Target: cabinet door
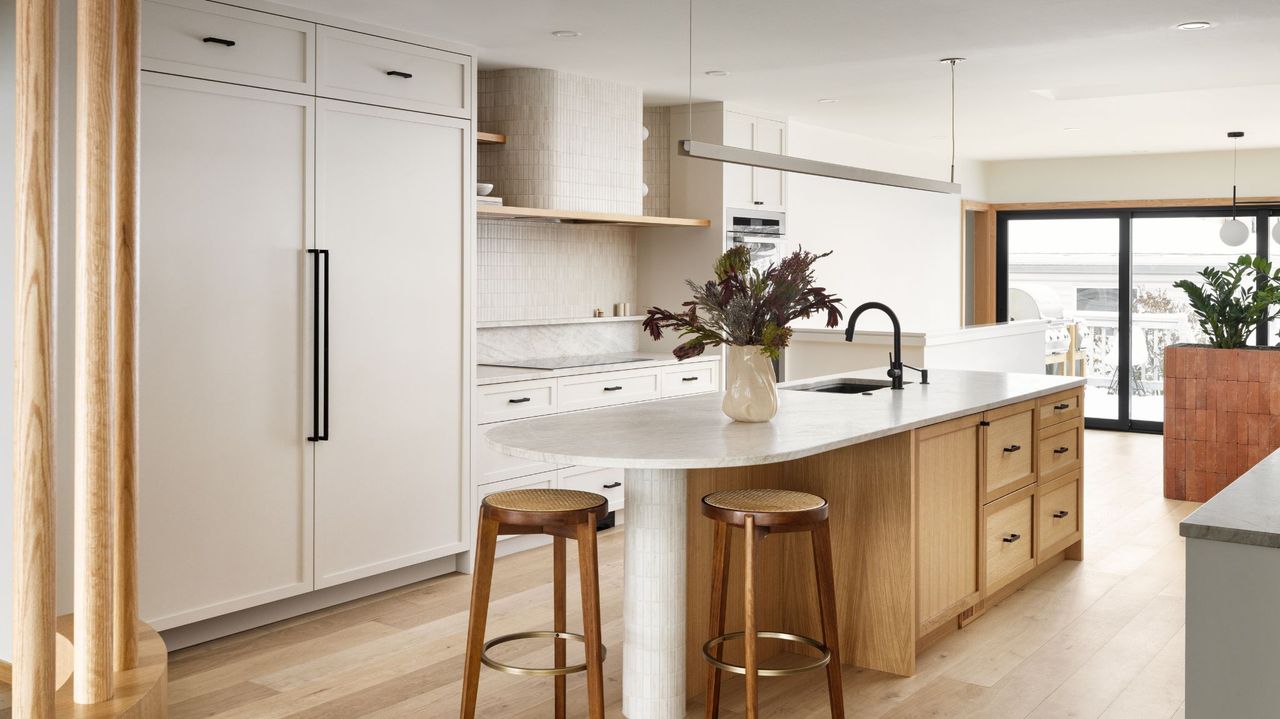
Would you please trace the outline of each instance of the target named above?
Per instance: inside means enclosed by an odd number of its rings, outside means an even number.
[[[724,179],[725,205],[730,208],[751,208],[755,206],[753,202],[752,173],[753,167],[725,163],[723,167]],[[724,112],[724,145],[748,149],[754,149],[754,128],[755,118],[737,112]]]
[[[754,206],[773,211],[785,211],[784,188],[785,186],[784,175],[781,171],[758,168],[752,168],[753,186],[752,197]],[[785,154],[785,123],[756,117],[754,124],[754,150],[777,154]]]
[[[917,432],[917,443],[919,563],[918,610],[921,633],[930,631],[977,602],[980,590],[978,528],[980,468],[979,462],[980,452],[979,415],[974,415],[927,427]]]
[[[328,379],[329,441],[317,443],[316,542],[317,587],[325,587],[464,550],[463,490],[464,408],[464,242],[469,208],[467,123],[461,120],[331,100],[317,100],[317,245],[329,251]]]
[[[311,242],[314,100],[304,96],[143,72],[141,267],[139,542],[141,616],[161,630],[312,590],[312,452],[305,440],[310,408],[308,279],[305,249]]]

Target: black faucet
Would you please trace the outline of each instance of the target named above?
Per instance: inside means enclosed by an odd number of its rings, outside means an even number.
[[[891,379],[891,390],[902,390],[904,386],[903,379],[903,367],[915,370],[921,374],[921,384],[928,384],[928,371],[906,365],[902,362],[901,337],[901,330],[899,321],[895,313],[885,304],[878,302],[866,302],[852,311],[845,334],[845,339],[848,343],[853,341],[856,322],[859,316],[867,310],[874,309],[883,311],[890,319],[893,329],[893,350],[890,356],[890,367],[887,374]]]

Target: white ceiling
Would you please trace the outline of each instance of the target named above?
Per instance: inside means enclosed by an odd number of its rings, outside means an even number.
[[[957,68],[959,155],[979,160],[1228,149],[1227,130],[1247,131],[1240,148],[1280,147],[1280,0],[736,0],[695,0],[693,93],[695,100],[724,100],[808,122],[920,148],[946,149],[948,128],[948,73],[938,58],[961,55],[970,59]],[[474,46],[483,68],[522,66],[548,67],[643,86],[647,104],[685,102],[688,90],[688,3],[684,0],[291,0],[291,4]],[[1174,30],[1173,25],[1192,20],[1213,20],[1217,27],[1195,32]],[[558,28],[580,31],[579,39],[557,39],[549,34]],[[707,69],[728,69],[730,77],[706,77]],[[840,103],[818,104],[818,98],[837,98]]]

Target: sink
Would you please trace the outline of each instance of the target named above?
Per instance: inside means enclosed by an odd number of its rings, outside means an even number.
[[[789,387],[781,388],[786,390],[846,394],[867,394],[879,390],[889,388],[892,383],[888,380],[872,380],[857,378],[837,378]]]

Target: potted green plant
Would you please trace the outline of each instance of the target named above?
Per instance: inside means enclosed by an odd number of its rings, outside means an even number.
[[[1280,316],[1280,270],[1274,271],[1269,260],[1243,255],[1223,268],[1206,267],[1198,273],[1202,281],[1180,280],[1173,285],[1185,292],[1199,327],[1209,344],[1174,344],[1165,349],[1165,396],[1164,409],[1165,497],[1204,502],[1280,445],[1280,351],[1275,347],[1249,347],[1247,341],[1260,324]]]
[[[726,371],[726,391],[722,407],[725,414],[739,422],[766,422],[777,413],[778,399],[773,363],[792,338],[791,322],[825,312],[827,328],[839,326],[842,300],[815,284],[813,264],[832,253],[816,254],[799,249],[779,262],[764,269],[752,268],[748,248],[739,246],[726,251],[715,264],[715,279],[701,285],[686,279],[694,298],[683,303],[684,311],[674,312],[656,307],[648,308],[643,326],[654,340],[662,339],[664,330],[678,331],[684,341],[672,351],[679,361],[701,355],[707,347],[727,346]]]

